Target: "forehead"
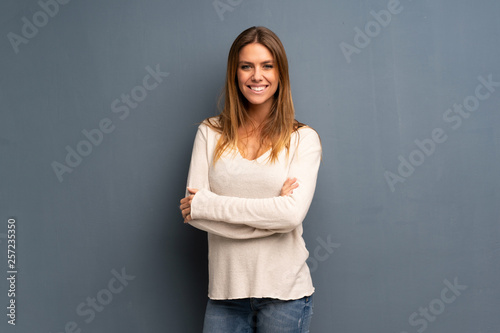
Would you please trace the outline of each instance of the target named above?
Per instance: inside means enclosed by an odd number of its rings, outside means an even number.
[[[259,43],[252,43],[248,44],[241,49],[239,53],[239,61],[258,62],[269,61],[273,61],[274,57],[268,48],[263,45]]]

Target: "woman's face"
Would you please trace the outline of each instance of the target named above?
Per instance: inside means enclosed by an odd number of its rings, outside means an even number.
[[[270,51],[264,45],[257,43],[253,43],[245,46],[239,51],[239,60],[237,73],[238,85],[241,92],[251,105],[249,106],[265,106],[270,108],[273,102],[274,95],[278,87],[278,71],[276,67],[275,61]]]

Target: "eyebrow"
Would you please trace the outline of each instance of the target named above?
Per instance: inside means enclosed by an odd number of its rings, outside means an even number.
[[[239,64],[253,64],[252,62],[246,61],[239,61],[238,65]],[[263,64],[274,63],[274,61],[272,60],[267,60],[260,63]]]

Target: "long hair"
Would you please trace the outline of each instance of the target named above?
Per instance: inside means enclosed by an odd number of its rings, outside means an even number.
[[[260,138],[261,147],[271,144],[271,151],[268,160],[272,163],[276,161],[280,152],[285,148],[288,157],[291,134],[304,124],[295,121],[295,113],[292,99],[288,68],[288,63],[284,47],[276,34],[267,28],[254,26],[243,31],[234,41],[229,51],[224,91],[219,100],[219,110],[221,102],[224,98],[224,105],[219,115],[215,119],[213,123],[210,118],[206,119],[209,126],[221,134],[215,149],[213,160],[214,164],[226,150],[232,150],[235,154],[238,141],[238,127],[249,125],[250,121],[247,112],[248,102],[239,89],[237,78],[237,74],[240,50],[245,46],[252,43],[259,43],[266,47],[273,56],[278,72],[278,85],[268,118],[263,122]]]

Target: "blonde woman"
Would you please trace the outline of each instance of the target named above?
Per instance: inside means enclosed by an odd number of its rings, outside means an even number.
[[[302,236],[303,230],[302,224],[313,198],[322,151],[320,139],[316,131],[296,120],[290,88],[287,57],[283,45],[273,32],[263,27],[251,27],[240,34],[233,43],[228,58],[223,111],[217,116],[206,119],[199,125],[194,144],[187,183],[186,197],[179,202],[184,222],[208,233],[209,261],[209,291],[203,333],[257,332],[261,333],[308,332],[312,313],[314,288],[306,261],[309,254]]]

